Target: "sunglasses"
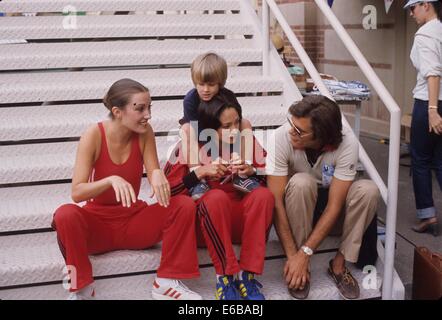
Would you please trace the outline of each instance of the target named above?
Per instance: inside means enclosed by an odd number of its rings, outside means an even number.
[[[287,116],[287,120],[290,125],[294,130],[295,134],[301,139],[312,134],[313,134],[313,132],[303,133],[302,130],[297,127],[293,122],[290,117],[291,116]]]

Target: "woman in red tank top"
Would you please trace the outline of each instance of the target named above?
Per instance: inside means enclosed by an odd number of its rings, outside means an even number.
[[[95,296],[92,268],[88,255],[123,249],[145,249],[162,241],[162,255],[156,278],[153,283],[152,299],[202,299],[199,295],[191,291],[178,280],[199,276],[196,246],[196,238],[194,232],[196,208],[191,198],[187,196],[170,198],[171,192],[169,183],[159,165],[153,129],[148,122],[151,117],[151,99],[148,89],[141,84],[131,79],[122,79],[112,85],[103,101],[109,110],[111,119],[91,126],[81,137],[78,147],[72,182],[72,198],[76,203],[87,201],[83,207],[73,204],[66,204],[57,209],[54,215],[53,226],[57,233],[59,245],[71,275],[70,299],[89,299]],[[144,166],[151,186],[158,203],[150,206],[138,198]]]

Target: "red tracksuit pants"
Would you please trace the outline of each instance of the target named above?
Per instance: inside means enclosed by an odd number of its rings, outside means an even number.
[[[172,198],[167,209],[157,204],[149,206],[140,200],[137,205],[141,204],[136,212],[128,216],[117,216],[103,212],[97,213],[97,209],[89,210],[87,206],[83,208],[73,204],[66,204],[57,209],[54,215],[53,226],[56,230],[60,248],[68,266],[74,266],[76,273],[76,281],[73,281],[71,272],[71,291],[77,291],[92,283],[93,279],[92,267],[88,256],[115,250],[130,249],[145,249],[154,245],[162,240],[162,253],[160,265],[157,271],[157,276],[165,278],[183,279],[199,277],[196,238],[194,231],[196,211],[195,202],[189,197],[182,194]],[[120,206],[120,210],[125,209]]]
[[[274,196],[266,187],[260,187],[240,198],[236,192],[228,192],[218,189],[210,189],[197,203],[197,212],[198,216],[197,227],[197,240],[199,246],[207,246],[217,274],[222,275],[232,275],[242,270],[262,275],[263,271],[267,237],[271,226],[274,203]],[[233,249],[232,243],[241,244],[239,264]]]

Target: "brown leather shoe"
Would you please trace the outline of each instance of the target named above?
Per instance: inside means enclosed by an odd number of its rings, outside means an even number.
[[[357,281],[350,272],[346,266],[342,274],[335,274],[333,271],[332,264],[333,260],[330,260],[329,263],[328,273],[330,277],[334,280],[341,295],[346,299],[355,299],[359,298],[360,294],[360,290]]]
[[[303,300],[307,298],[310,290],[310,283],[311,282],[307,281],[303,289],[299,289],[289,288],[288,289],[289,292],[292,297],[299,300]]]

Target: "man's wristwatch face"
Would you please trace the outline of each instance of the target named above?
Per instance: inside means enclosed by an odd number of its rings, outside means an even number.
[[[302,246],[301,249],[306,255],[311,256],[313,255],[313,250],[310,248],[306,246]]]

